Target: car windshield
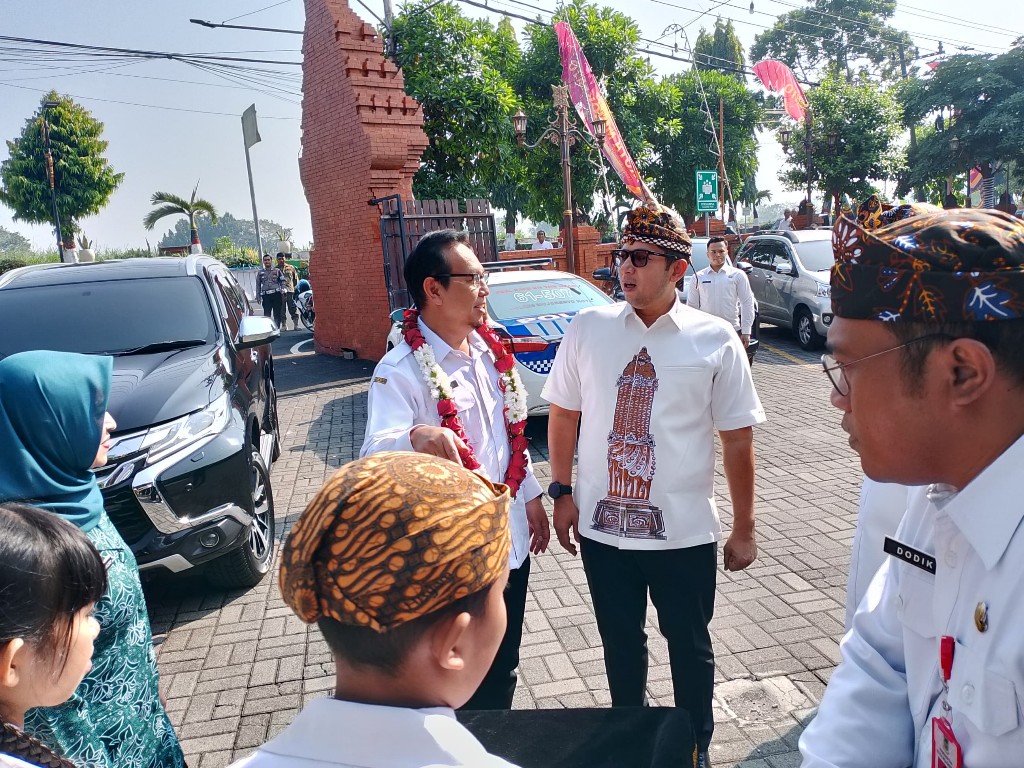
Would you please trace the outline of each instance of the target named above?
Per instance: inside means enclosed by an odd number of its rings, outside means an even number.
[[[85,353],[115,353],[167,342],[195,342],[201,339],[212,343],[216,332],[210,305],[200,280],[194,277],[169,277],[59,284],[0,290],[0,313],[5,319],[5,333],[0,336],[0,358],[23,351],[41,349]]]
[[[488,306],[491,316],[497,320],[502,321],[547,315],[574,313],[591,306],[611,303],[611,299],[591,284],[581,279],[567,277],[563,279],[551,279],[495,284],[489,286]]]
[[[831,239],[802,242],[796,245],[797,254],[804,268],[810,271],[823,271],[831,269],[835,262]]]

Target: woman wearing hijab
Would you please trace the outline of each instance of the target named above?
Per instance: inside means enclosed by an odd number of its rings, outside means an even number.
[[[25,729],[74,763],[91,768],[184,768],[184,759],[173,728],[159,698],[157,670],[149,622],[135,558],[104,512],[102,495],[91,469],[105,464],[110,432],[116,425],[106,410],[111,382],[112,358],[46,351],[33,351],[13,355],[0,362],[0,502],[18,501],[41,507],[77,525],[99,550],[108,566],[108,591],[94,609],[100,627],[90,671],[69,701],[57,707],[30,710],[25,717]]]

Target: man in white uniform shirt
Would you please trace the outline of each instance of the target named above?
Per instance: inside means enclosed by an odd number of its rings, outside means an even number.
[[[888,557],[861,602],[840,648],[842,661],[831,677],[817,714],[799,739],[804,768],[871,766],[875,768],[958,766],[1005,768],[1024,765],[1024,733],[1020,698],[1024,689],[1024,517],[1020,486],[1024,447],[1024,224],[1001,212],[981,209],[943,210],[916,203],[888,211],[874,197],[861,206],[857,220],[842,215],[834,226],[836,261],[831,282],[834,314],[823,364],[833,386],[831,398],[866,475],[877,481],[925,486],[909,490],[907,510],[897,531],[882,544]]]
[[[724,237],[711,237],[707,247],[709,266],[696,273],[694,284],[687,297],[687,305],[712,314],[728,321],[740,335],[744,347],[748,347],[754,318],[754,297],[746,274],[742,270],[727,264],[728,246]]]
[[[712,708],[714,657],[708,627],[714,608],[718,542],[723,536],[715,504],[715,430],[719,432],[733,510],[733,530],[724,548],[724,565],[731,572],[745,568],[755,559],[753,426],[765,420],[740,340],[729,323],[680,303],[674,287],[686,272],[691,246],[684,224],[669,210],[642,208],[630,212],[617,258],[625,302],[586,310],[575,316],[560,346],[542,395],[550,402],[549,444],[555,528],[561,545],[574,555],[578,541],[600,632],[613,707],[644,704],[648,665],[645,626],[648,592],[658,612],[659,626],[668,643],[675,703],[690,714],[699,751],[699,766],[708,765],[707,752],[713,730]],[[579,463],[575,487],[571,477],[579,425]]]
[[[436,361],[451,382],[453,398],[466,438],[466,443],[450,429],[440,425],[438,408],[409,344],[404,339],[377,364],[369,389],[366,433],[360,456],[393,450],[418,451],[457,461],[468,446],[482,466],[477,471],[494,482],[504,482],[512,455],[506,427],[503,398],[493,355],[475,329],[487,321],[487,275],[473,252],[466,233],[446,229],[423,236],[405,264],[405,280],[419,315],[418,326]],[[509,555],[510,575],[505,597],[509,627],[490,671],[474,697],[466,705],[467,709],[510,709],[514,693],[530,566],[529,554],[545,551],[549,537],[548,521],[541,498],[542,490],[528,462],[525,476],[510,508],[511,551]]]
[[[531,250],[545,250],[552,249],[553,247],[551,242],[546,240],[546,233],[542,230],[538,230],[536,234],[538,240],[531,245]]]

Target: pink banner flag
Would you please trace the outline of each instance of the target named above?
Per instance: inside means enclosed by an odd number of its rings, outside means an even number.
[[[790,117],[799,122],[803,122],[806,115],[807,102],[804,92],[791,69],[785,63],[772,59],[765,59],[753,65],[752,69],[763,85],[770,91],[774,93],[782,92],[785,110]]]
[[[605,121],[606,138],[602,147],[603,155],[633,196],[645,202],[657,204],[655,196],[641,177],[634,160],[624,142],[613,115],[591,69],[578,40],[567,22],[555,23],[563,69],[562,79],[569,90],[570,98],[586,128],[593,135],[593,121],[598,118]]]

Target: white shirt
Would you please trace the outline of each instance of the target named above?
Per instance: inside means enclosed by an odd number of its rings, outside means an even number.
[[[691,289],[688,293],[687,305],[722,318],[730,323],[744,335],[750,335],[754,316],[754,298],[747,276],[742,270],[724,263],[717,272],[709,266],[697,272]]]
[[[907,507],[909,487],[898,484],[877,482],[865,476],[862,484],[858,513],[852,549],[846,599],[845,630],[850,629],[855,611],[866,593],[873,577],[886,558],[883,548],[885,536],[894,536]]]
[[[647,328],[627,302],[586,309],[577,314],[564,336],[541,396],[564,409],[582,412],[574,496],[580,510],[580,535],[620,548],[649,550],[682,548],[719,541],[722,534],[714,498],[715,447],[714,430],[735,430],[763,422],[766,416],[756,393],[742,343],[732,328],[721,319],[688,307],[677,300],[671,310]],[[636,529],[660,517],[664,531]],[[606,513],[619,516],[619,528],[612,531],[614,519],[597,520]],[[651,357],[649,365],[642,360],[642,349]]]
[[[6,754],[0,754],[0,768],[38,768],[37,764],[33,763],[29,763],[16,757]]]
[[[420,319],[419,326],[438,363],[452,382],[454,399],[470,445],[481,466],[477,471],[494,482],[502,482],[511,456],[504,415],[504,399],[498,387],[499,376],[486,343],[475,333],[469,336],[470,355],[451,348]],[[382,451],[413,451],[409,433],[415,425],[440,426],[440,418],[409,345],[404,340],[380,361],[374,371],[369,390],[366,429],[360,458]],[[531,460],[527,468],[527,474],[510,508],[511,549],[510,568],[518,568],[528,556],[530,539],[525,507],[526,502],[541,495],[542,490],[533,472]]]
[[[956,641],[949,691],[953,731],[964,750],[964,766],[1004,768],[1024,765],[1024,729],[1021,717],[1021,698],[1024,694],[1024,509],[1020,492],[1020,469],[1024,464],[1024,441],[1022,437],[959,493],[941,499],[935,487],[911,489],[906,514],[894,538],[934,557],[935,575],[890,556],[875,577],[855,615],[852,629],[841,642],[842,662],[832,676],[817,715],[799,739],[804,768],[830,766],[931,767],[931,718],[941,714],[939,648],[941,635],[951,635]],[[988,626],[981,632],[974,617],[980,603],[985,603]]]
[[[543,250],[552,249],[553,247],[551,242],[547,240],[543,242],[534,242],[531,247],[531,250]]]
[[[232,764],[233,768],[516,768],[513,764],[489,754],[471,733],[457,721],[453,711],[447,708],[414,709],[361,704],[325,698],[311,701],[282,732],[248,757]]]

